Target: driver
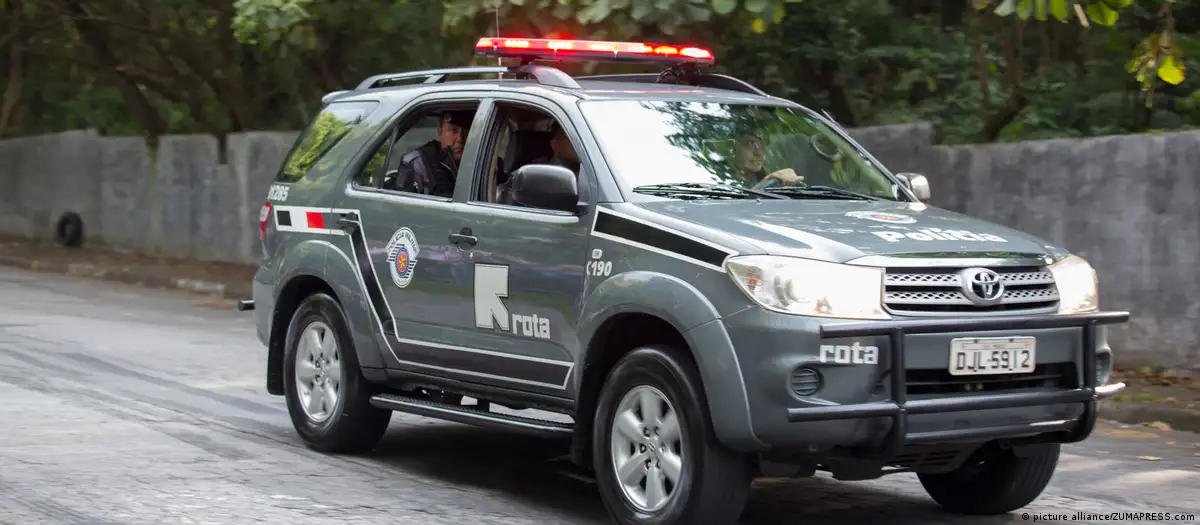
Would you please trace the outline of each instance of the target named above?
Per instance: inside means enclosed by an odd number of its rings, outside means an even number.
[[[465,141],[474,115],[474,111],[448,111],[442,115],[442,120],[437,130],[437,138],[407,153],[403,156],[394,179],[384,180],[384,187],[401,191],[444,197],[452,197],[457,176],[458,164],[461,160]]]
[[[765,141],[753,133],[747,132],[739,135],[735,142],[734,149],[734,175],[737,180],[756,189],[772,185],[790,185],[797,184],[803,181],[804,177],[797,175],[793,169],[785,168],[768,174],[765,172],[766,148]]]

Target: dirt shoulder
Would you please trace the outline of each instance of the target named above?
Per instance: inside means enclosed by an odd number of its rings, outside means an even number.
[[[256,270],[255,266],[237,264],[157,257],[121,252],[95,247],[68,248],[49,242],[43,242],[0,236],[0,264],[32,270],[96,278],[155,288],[182,290],[230,299],[250,298],[252,279]]]
[[[1200,381],[1190,376],[1173,374],[1147,367],[1140,369],[1122,369],[1114,372],[1112,382],[1126,382],[1127,388],[1123,392],[1101,404],[1101,415],[1109,419],[1129,423],[1141,423],[1158,428],[1200,432]]]

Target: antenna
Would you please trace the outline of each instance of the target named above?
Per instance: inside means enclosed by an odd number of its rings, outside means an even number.
[[[502,4],[498,3],[495,9],[495,36],[498,40],[500,37],[500,9]],[[502,66],[502,58],[497,55],[497,66]],[[503,74],[498,72],[498,80],[503,80]]]

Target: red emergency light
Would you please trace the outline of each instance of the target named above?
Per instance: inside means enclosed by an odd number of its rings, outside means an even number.
[[[715,58],[710,50],[697,47],[624,42],[552,39],[502,38],[485,38],[480,39],[476,45],[476,54],[507,58],[518,58],[534,60],[565,60],[576,59],[600,61],[694,63],[704,65],[711,65]]]

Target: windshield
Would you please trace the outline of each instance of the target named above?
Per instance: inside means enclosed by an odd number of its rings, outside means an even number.
[[[826,123],[816,117],[792,108],[765,105],[682,102],[609,100],[581,102],[581,110],[592,129],[606,160],[617,176],[637,192],[672,197],[686,194],[686,188],[713,187],[761,190],[790,196],[805,195],[848,196],[856,193],[866,197],[899,200],[893,181]]]

